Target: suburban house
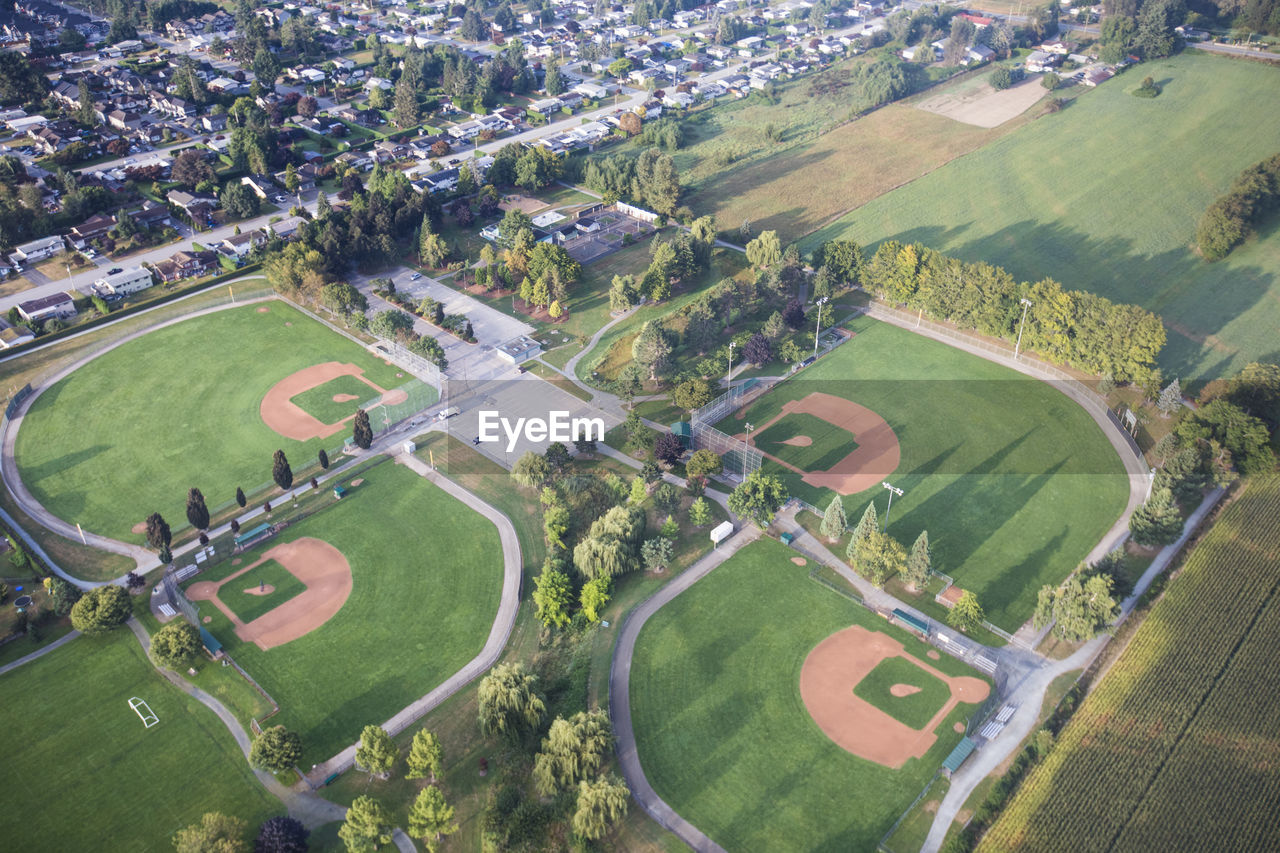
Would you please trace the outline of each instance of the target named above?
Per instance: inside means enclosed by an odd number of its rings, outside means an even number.
[[[140,291],[152,286],[154,281],[150,270],[141,266],[137,266],[117,273],[110,274],[94,282],[95,288],[106,292],[102,295],[110,295],[120,297]]]
[[[131,214],[136,224],[140,227],[149,229],[160,226],[172,226],[172,218],[169,209],[164,205],[148,199],[143,204],[141,208]]]
[[[1025,63],[1026,71],[1034,73],[1042,73],[1048,71],[1057,66],[1061,63],[1063,55],[1055,54],[1040,50],[1034,50],[1026,58]]]
[[[216,249],[224,255],[233,258],[238,262],[242,262],[249,256],[253,249],[266,242],[266,237],[261,230],[254,230],[230,236],[224,239]]]
[[[10,349],[34,341],[36,336],[25,326],[19,325],[12,325],[0,317],[0,349]]]
[[[98,213],[71,229],[66,236],[76,250],[83,250],[93,241],[106,236],[115,227],[116,221],[115,217],[102,213]]]
[[[308,221],[298,216],[284,218],[265,227],[277,237],[286,240],[292,239],[297,233],[300,227]]]
[[[217,265],[215,253],[211,251],[181,251],[176,253],[167,260],[155,263],[155,271],[162,281],[167,282],[177,281],[182,279],[206,274],[214,269]]]
[[[50,318],[66,318],[74,316],[77,312],[72,298],[67,292],[61,292],[52,295],[18,303],[18,314],[28,322],[40,321]]]
[[[9,256],[10,261],[14,263],[36,263],[56,256],[66,251],[66,246],[62,237],[58,236],[50,236],[16,246],[14,251]]]
[[[190,193],[176,189],[169,191],[166,197],[169,202],[183,211],[194,222],[207,222],[213,210],[217,208],[218,204],[217,200],[210,196]]]

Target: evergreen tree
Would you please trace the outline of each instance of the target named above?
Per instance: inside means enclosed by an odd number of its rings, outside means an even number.
[[[697,527],[704,527],[710,523],[712,517],[708,502],[705,497],[698,497],[691,505],[689,509],[689,518],[691,523]]]
[[[362,449],[369,449],[373,440],[373,432],[369,420],[368,414],[364,409],[359,409],[356,413],[353,424],[353,439],[356,446]]]
[[[547,62],[544,89],[549,97],[555,97],[561,94],[564,90],[564,86],[563,79],[556,60],[553,58]]]
[[[1180,511],[1173,499],[1172,492],[1167,488],[1154,489],[1149,500],[1136,510],[1130,518],[1129,525],[1133,540],[1138,544],[1146,546],[1165,545],[1175,542],[1182,532],[1183,520]]]
[[[459,826],[454,820],[455,808],[447,804],[441,791],[436,786],[429,786],[419,793],[411,808],[409,815],[409,836],[422,839],[429,853],[435,853],[438,843],[444,836],[452,834],[458,830]]]
[[[932,561],[927,531],[922,531],[912,545],[903,574],[904,578],[913,589],[920,590],[927,582],[932,570]]]
[[[355,754],[355,762],[358,767],[373,775],[383,779],[387,779],[398,755],[398,750],[386,731],[375,725],[367,725],[362,731],[359,744]]]
[[[273,463],[272,476],[274,481],[281,489],[286,491],[292,486],[293,480],[293,473],[286,457],[282,449],[277,449],[273,456]]]
[[[838,495],[834,495],[824,514],[820,529],[821,534],[832,542],[838,540],[847,527],[847,517],[843,505],[842,498]]]
[[[345,845],[348,853],[374,853],[380,846],[391,842],[393,826],[385,809],[377,800],[366,795],[361,795],[354,800],[338,833]]]
[[[302,741],[297,733],[291,732],[283,726],[278,725],[263,729],[253,743],[249,758],[251,766],[274,773],[283,773],[294,767],[301,758],[303,751]]]
[[[873,500],[868,505],[854,530],[853,535],[847,549],[847,558],[850,563],[854,562],[854,557],[858,543],[869,537],[872,532],[879,529],[879,523]]]
[[[170,527],[159,513],[153,513],[145,520],[145,534],[147,543],[155,550],[167,549],[171,542],[171,534]]]
[[[579,601],[583,614],[589,623],[594,624],[600,622],[603,611],[610,599],[611,577],[597,577],[583,585],[580,595]]]
[[[644,478],[638,475],[632,480],[629,497],[630,503],[637,506],[643,503],[648,495]]]
[[[1160,393],[1156,405],[1160,412],[1167,417],[1171,416],[1182,407],[1182,394],[1179,380],[1175,377]]]
[[[323,470],[327,470],[329,466],[329,459],[326,451],[322,447],[318,452],[318,462]]]
[[[442,771],[443,761],[443,750],[438,738],[431,732],[424,728],[415,733],[406,762],[408,768],[407,779],[428,778],[433,784]]]
[[[199,489],[194,487],[189,490],[186,509],[186,514],[189,522],[196,530],[207,530],[210,522],[210,514],[202,494]]]
[[[532,596],[538,617],[545,627],[557,627],[562,628],[568,625],[570,620],[569,609],[572,602],[572,585],[568,575],[551,566],[545,566],[535,581],[535,589]]]
[[[298,820],[285,816],[276,816],[269,819],[262,824],[254,845],[254,853],[307,853],[308,847],[307,841],[310,831]]]
[[[985,618],[984,612],[975,594],[971,591],[964,591],[959,599],[948,614],[947,621],[949,625],[963,631],[967,631],[980,626]]]

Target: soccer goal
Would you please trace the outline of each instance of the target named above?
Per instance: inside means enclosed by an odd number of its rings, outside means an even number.
[[[128,699],[128,704],[138,715],[143,722],[145,727],[149,728],[158,723],[159,719],[150,708],[148,704],[143,700],[136,697]]]

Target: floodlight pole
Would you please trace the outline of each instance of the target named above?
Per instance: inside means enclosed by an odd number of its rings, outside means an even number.
[[[891,510],[892,503],[892,499],[894,495],[902,496],[903,490],[895,487],[886,481],[882,482],[883,487],[890,492],[889,502],[886,509],[885,520],[883,530],[887,532],[887,527]]]
[[[1023,329],[1028,308],[1032,305],[1032,301],[1024,297],[1020,299],[1023,309],[1022,316],[1019,323],[1019,328],[1015,350],[1015,360],[1017,359],[1020,349],[1020,345]]]
[[[749,453],[750,444],[749,441],[750,432],[754,427],[749,422],[745,424],[745,436],[744,445],[746,449],[744,452],[742,462],[742,477],[745,482],[746,473],[747,457]]]
[[[727,382],[727,387],[731,387],[732,377],[732,354],[734,345],[734,341],[729,341],[729,364]]]
[[[829,301],[829,297],[823,297],[817,301],[817,322],[815,330],[814,349],[813,355],[815,359],[817,357],[822,307]]]

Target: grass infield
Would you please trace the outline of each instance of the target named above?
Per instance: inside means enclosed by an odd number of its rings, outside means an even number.
[[[290,401],[324,424],[334,424],[355,413],[358,408],[379,396],[376,390],[356,376],[348,375],[341,375],[321,385],[291,397]],[[338,402],[332,398],[341,395],[355,396],[355,399]]]
[[[304,591],[306,586],[282,565],[273,560],[269,560],[220,588],[218,596],[244,623],[250,622]],[[262,583],[274,587],[274,591],[264,595],[255,594],[248,590],[257,590]]]
[[[753,437],[753,443],[757,448],[807,472],[825,471],[856,449],[858,445],[850,432],[818,417],[807,413],[788,413],[779,420]],[[802,436],[812,440],[812,444],[805,446],[786,444],[786,440]]]
[[[284,809],[255,779],[232,737],[213,713],[169,684],[151,667],[132,632],[122,627],[104,636],[83,636],[43,658],[0,677],[0,719],[8,744],[8,772],[2,785],[5,808],[0,811],[0,832],[8,849],[30,851],[103,850],[172,852],[171,837],[178,829],[198,821],[204,812],[215,810],[241,818],[252,828]],[[143,698],[160,721],[148,729],[127,702],[132,697]]]
[[[923,729],[950,697],[950,688],[944,682],[912,663],[899,656],[883,659],[865,678],[854,687],[854,694],[903,723],[916,729]],[[902,684],[920,688],[919,692],[900,697],[892,695],[891,686]]]

